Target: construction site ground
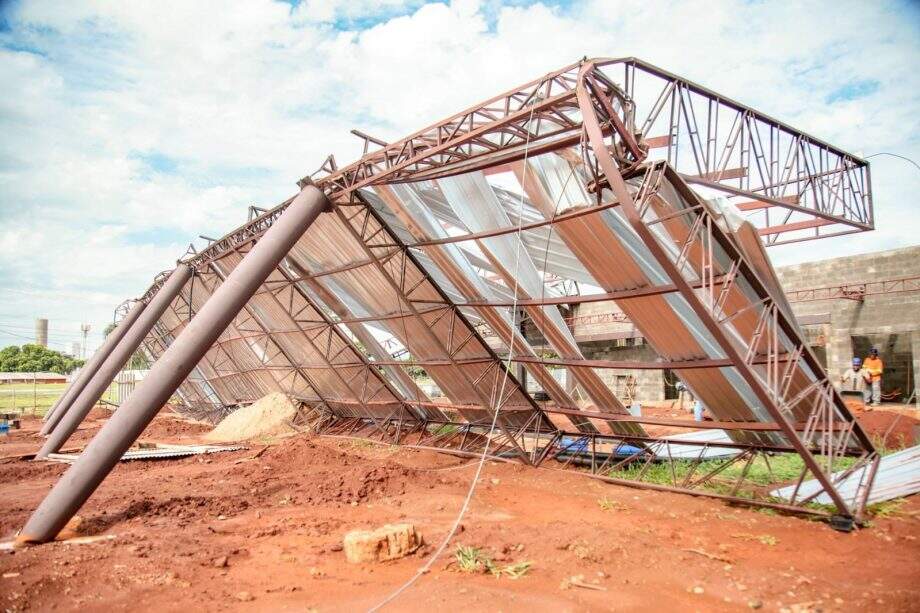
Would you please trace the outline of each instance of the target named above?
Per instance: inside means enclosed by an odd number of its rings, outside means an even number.
[[[115,610],[368,610],[409,579],[446,535],[464,501],[477,461],[427,451],[386,447],[364,441],[300,435],[272,441],[249,441],[246,450],[177,459],[121,463],[80,512],[81,520],[61,538],[92,537],[0,552],[0,610],[110,611]],[[813,520],[728,505],[714,500],[605,484],[568,471],[533,469],[510,463],[487,462],[459,534],[427,573],[391,605],[391,611],[476,610],[500,611],[665,610],[916,611],[920,603],[920,496],[884,506],[868,527],[846,535]],[[14,458],[38,449],[40,421],[30,418],[0,441],[0,535],[8,542],[68,466]],[[353,566],[340,548],[346,531],[411,521],[428,544],[410,557],[384,563]],[[197,444],[210,428],[163,414],[150,425],[141,440]],[[528,561],[531,565],[521,578],[462,571],[454,559],[457,545],[480,548],[499,569]],[[107,412],[96,409],[66,447],[84,445],[101,425]],[[860,416],[871,433],[882,435],[899,413],[879,410]],[[912,432],[918,422],[904,415],[895,426]]]

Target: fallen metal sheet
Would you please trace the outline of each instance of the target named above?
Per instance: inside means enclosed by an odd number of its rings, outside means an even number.
[[[159,444],[158,448],[152,449],[134,449],[127,451],[122,457],[120,461],[164,459],[169,459],[222,452],[242,450],[247,448],[241,445],[231,446],[199,445],[190,446],[170,445]],[[54,453],[47,456],[49,460],[67,463],[72,463],[78,458],[80,454],[70,454]]]
[[[734,457],[742,452],[741,448],[723,447],[711,447],[711,443],[725,444],[733,442],[726,431],[718,429],[695,431],[662,437],[661,441],[649,445],[648,449],[662,460],[699,460]],[[564,453],[577,455],[589,453],[590,443],[588,439],[568,436],[561,439],[560,446],[564,449]],[[616,456],[621,457],[627,457],[642,451],[639,447],[622,444],[616,447]]]
[[[726,431],[718,429],[689,432],[662,437],[669,441],[690,441],[702,443],[695,445],[687,445],[683,444],[670,446],[670,457],[676,459],[682,458],[691,459],[704,459],[728,457],[734,457],[743,451],[739,448],[715,447],[708,446],[707,443],[729,443],[733,442],[731,438]],[[667,451],[663,452],[659,451],[659,455],[667,455]]]
[[[881,459],[872,487],[867,500],[867,505],[911,495],[920,492],[920,445],[886,456]],[[835,473],[833,477],[838,491],[847,501],[855,501],[866,468],[855,472],[838,483],[842,473]],[[798,499],[806,498],[823,489],[815,479],[802,483],[797,495]],[[788,500],[796,487],[792,485],[771,492],[772,495]],[[831,499],[826,493],[822,493],[813,501],[822,504],[831,504]]]

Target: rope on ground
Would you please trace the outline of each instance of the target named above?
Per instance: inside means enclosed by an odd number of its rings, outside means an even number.
[[[503,397],[513,358],[515,333],[513,316],[510,322],[508,356],[505,362],[504,376],[497,397],[493,395],[492,401],[493,417],[476,470],[463,503],[447,535],[439,546],[423,565],[402,585],[369,610],[369,613],[378,611],[397,598],[427,572],[444,551],[456,533],[468,509],[481,475],[488,453],[500,410],[498,403]],[[522,242],[521,237],[523,218],[524,193],[520,196],[519,209],[518,239],[515,254],[514,276],[515,280],[512,301],[512,313],[516,312],[518,288],[518,270]],[[529,129],[525,140],[523,161],[526,174],[530,135]],[[533,119],[534,109],[532,105],[528,121],[528,126]]]

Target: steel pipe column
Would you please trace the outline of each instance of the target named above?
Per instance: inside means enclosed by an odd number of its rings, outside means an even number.
[[[125,317],[105,339],[102,345],[92,355],[75,378],[45,416],[45,422],[39,434],[45,435],[53,429],[67,411],[73,401],[93,377],[100,366],[111,353],[137,319],[146,306],[144,302],[136,301]]]
[[[30,518],[18,537],[19,542],[41,543],[52,540],[95,490],[245,304],[310,225],[328,205],[325,195],[313,185],[307,185],[266,232],[163,354],[128,399],[103,427],[76,461],[55,485]]]
[[[171,274],[159,291],[155,294],[134,324],[86,384],[54,429],[50,431],[49,437],[35,457],[43,458],[52,453],[59,451],[106,391],[121,369],[125,365],[166,310],[185,285],[193,277],[194,269],[182,263]]]

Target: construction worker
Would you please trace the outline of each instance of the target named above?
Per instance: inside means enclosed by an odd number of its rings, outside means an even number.
[[[689,389],[682,381],[678,381],[675,386],[675,388],[678,394],[679,406],[681,411],[685,411],[685,398],[689,395],[690,404],[692,408],[694,398],[692,393]]]
[[[855,356],[852,361],[852,368],[847,370],[840,379],[842,386],[842,391],[861,392],[865,406],[869,404],[871,400],[871,378],[869,372],[863,367],[861,358]]]
[[[883,362],[879,356],[878,348],[874,347],[870,351],[870,355],[863,361],[863,366],[870,376],[871,384],[871,394],[872,406],[879,406],[881,398],[881,381],[884,368]]]

